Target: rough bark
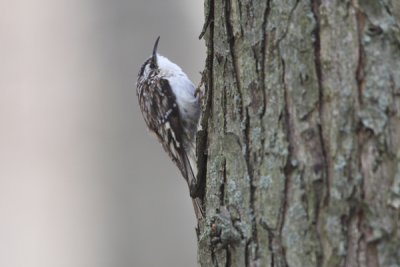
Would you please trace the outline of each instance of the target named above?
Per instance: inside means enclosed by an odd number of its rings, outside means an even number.
[[[205,196],[206,218],[199,222],[199,262],[201,266],[367,266],[400,266],[400,2],[396,0],[311,0],[307,1],[237,0],[205,0],[206,19],[205,34],[208,55],[205,73],[206,92],[201,134],[206,140],[204,163],[200,165],[206,176]]]

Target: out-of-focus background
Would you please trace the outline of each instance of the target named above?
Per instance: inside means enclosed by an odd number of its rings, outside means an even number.
[[[185,182],[156,141],[147,131],[138,106],[135,89],[136,77],[141,64],[150,55],[156,36],[161,35],[159,51],[181,66],[197,85],[200,79],[199,71],[203,69],[205,57],[204,42],[197,39],[203,24],[203,1],[173,0],[116,0],[112,1],[92,0],[0,0],[0,267],[69,267],[196,266],[195,217]]]

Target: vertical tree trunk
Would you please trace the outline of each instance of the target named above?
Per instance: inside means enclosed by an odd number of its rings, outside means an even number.
[[[203,168],[206,178],[205,196],[206,218],[199,223],[199,261],[201,266],[317,266],[400,266],[400,2],[396,0],[313,0],[309,1],[235,0],[206,0],[205,7],[208,24],[205,36],[208,51],[207,68],[205,74],[207,92],[203,126],[206,131],[205,162]]]

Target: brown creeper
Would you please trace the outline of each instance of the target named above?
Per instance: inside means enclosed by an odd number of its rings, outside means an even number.
[[[142,66],[138,75],[137,86],[137,94],[143,117],[150,131],[154,133],[172,160],[177,166],[190,187],[192,184],[196,183],[196,176],[197,171],[196,164],[195,138],[200,112],[200,105],[198,97],[195,96],[195,87],[181,68],[156,52],[160,36],[155,43],[152,56],[146,60]],[[194,198],[193,203],[196,215],[198,219],[203,217],[202,201],[198,198]]]

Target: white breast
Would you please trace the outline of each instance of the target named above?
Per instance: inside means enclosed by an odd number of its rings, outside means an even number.
[[[157,54],[157,61],[160,71],[159,75],[167,79],[169,82],[173,92],[175,95],[177,103],[179,107],[182,119],[188,119],[197,121],[199,113],[199,107],[198,98],[195,97],[195,87],[180,67],[169,60],[165,57]]]

